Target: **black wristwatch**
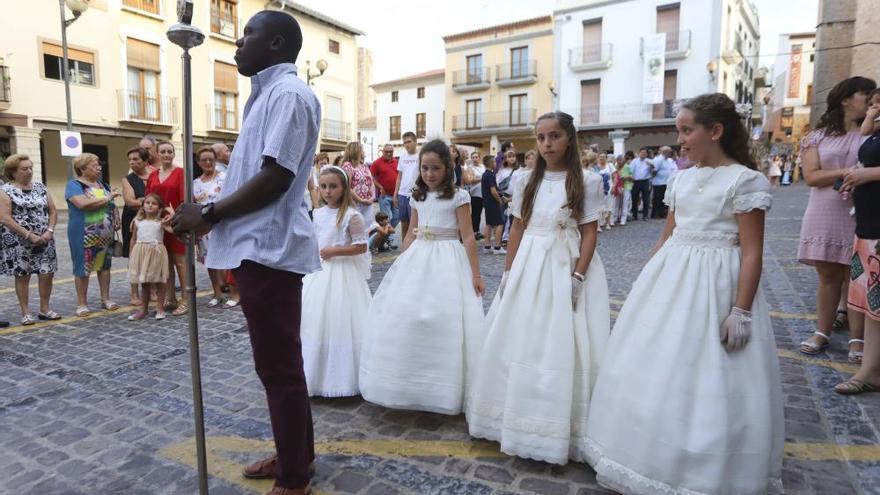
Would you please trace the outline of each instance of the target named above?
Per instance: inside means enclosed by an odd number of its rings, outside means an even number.
[[[216,218],[214,212],[214,208],[215,204],[212,202],[203,206],[201,210],[201,215],[204,220],[208,223],[212,225],[216,224],[220,220]]]

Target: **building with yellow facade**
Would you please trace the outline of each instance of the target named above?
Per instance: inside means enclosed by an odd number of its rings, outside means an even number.
[[[104,179],[116,187],[128,172],[126,154],[145,134],[177,143],[181,163],[182,80],[181,49],[166,39],[167,29],[176,22],[176,0],[90,0],[88,9],[67,29],[71,79],[71,96],[74,130],[82,133],[84,151],[98,154],[104,166]],[[300,77],[305,80],[308,67],[313,77],[310,83],[321,102],[323,119],[319,150],[340,151],[355,135],[357,119],[357,36],[363,32],[288,0],[196,0],[193,24],[205,32],[205,43],[191,50],[193,81],[193,128],[196,147],[217,142],[235,144],[244,106],[250,91],[250,81],[237,73],[234,62],[235,43],[250,16],[263,9],[283,10],[294,16],[303,28],[304,44],[297,63]],[[59,131],[66,128],[65,100],[61,66],[61,39],[58,1],[16,2],[15,18],[4,17],[0,36],[0,155],[18,152],[30,154],[35,164],[36,180],[45,181],[59,206],[64,208],[63,191],[68,175],[66,160],[61,156]],[[326,70],[321,74],[317,67],[326,63]]]
[[[535,146],[534,125],[537,116],[553,110],[553,24],[551,16],[544,16],[445,36],[446,64],[446,131],[453,142],[476,147],[484,154],[495,153],[503,141],[511,140],[520,153]]]

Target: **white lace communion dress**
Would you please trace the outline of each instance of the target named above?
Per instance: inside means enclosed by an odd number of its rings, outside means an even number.
[[[370,274],[370,262],[364,255],[335,257],[321,262],[321,271],[304,276],[301,325],[301,335],[304,366],[309,396],[338,397],[359,395],[358,374],[360,350],[368,313],[372,298],[367,280]],[[337,210],[325,206],[313,212],[319,249],[331,246],[367,245],[363,218],[353,207],[347,210],[340,225],[337,228]]]
[[[634,284],[614,326],[590,406],[586,444],[588,460],[598,473],[598,481],[605,486],[626,494],[751,495],[781,492],[781,465],[784,439],[783,407],[776,349],[767,304],[760,286],[751,308],[753,322],[751,339],[743,349],[727,352],[720,341],[719,329],[735,302],[741,255],[736,214],[771,207],[770,184],[763,175],[739,164],[714,168],[692,168],[679,172],[668,184],[665,200],[677,224],[670,238],[648,262]]]
[[[499,442],[503,453],[559,464],[583,459],[582,447],[592,388],[610,331],[610,311],[606,274],[597,251],[593,255],[576,309],[572,309],[572,276],[580,250],[580,233],[577,225],[598,221],[605,204],[601,176],[584,170],[585,195],[582,216],[575,220],[566,207],[565,172],[546,172],[535,199],[532,216],[526,228],[512,265],[503,297],[496,296],[488,315],[489,331],[478,366],[468,405],[467,416],[470,435]],[[530,175],[525,175],[516,184],[510,213],[521,219],[522,195]]]
[[[484,316],[481,299],[473,289],[471,269],[466,251],[459,240],[459,228],[456,212],[457,207],[470,204],[470,196],[465,190],[457,190],[453,199],[439,199],[437,193],[429,192],[424,201],[412,200],[410,204],[419,217],[417,238],[389,269],[376,292],[370,311],[361,359],[360,376],[361,393],[365,400],[391,408],[419,410],[447,414],[459,414],[462,410],[469,378],[485,335]]]

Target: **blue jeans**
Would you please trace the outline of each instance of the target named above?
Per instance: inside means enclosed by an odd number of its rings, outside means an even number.
[[[393,195],[380,195],[378,201],[379,211],[388,215],[390,223],[395,229],[399,222],[399,209],[393,205]]]

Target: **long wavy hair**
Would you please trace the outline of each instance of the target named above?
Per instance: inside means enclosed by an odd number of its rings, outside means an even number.
[[[444,165],[444,178],[439,193],[438,199],[451,199],[455,196],[456,188],[454,181],[454,166],[452,157],[448,146],[442,140],[436,139],[423,145],[419,153],[419,174],[417,178],[415,186],[412,191],[412,197],[417,201],[424,201],[427,196],[428,187],[421,175],[421,161],[426,153],[436,153]]]
[[[830,91],[826,99],[827,108],[820,118],[815,129],[824,129],[826,134],[830,136],[839,136],[846,133],[844,117],[843,101],[857,93],[869,93],[875,90],[877,86],[874,80],[859,76],[855,76],[841,81],[834,86]]]
[[[567,173],[565,181],[567,201],[564,207],[571,209],[573,219],[579,219],[583,213],[583,202],[585,193],[583,181],[584,173],[580,163],[580,151],[573,117],[566,113],[557,111],[544,114],[537,119],[536,126],[543,120],[555,119],[567,135],[568,145],[563,160]],[[535,200],[539,187],[543,180],[547,166],[547,162],[539,152],[535,166],[530,174],[523,193],[522,214],[522,221],[527,225],[533,212]]]
[[[343,153],[342,164],[349,162],[353,165],[351,166],[356,166],[363,162],[363,148],[360,142],[355,141],[348,143]]]
[[[701,95],[686,101],[681,108],[693,112],[695,122],[708,129],[717,123],[724,127],[720,140],[720,144],[725,154],[745,166],[753,170],[758,168],[750,150],[749,135],[736,110],[735,103],[727,95],[720,93],[710,93]]]
[[[337,228],[341,227],[347,211],[353,204],[351,188],[349,184],[349,179],[345,171],[334,165],[332,166],[326,166],[322,168],[319,174],[319,178],[326,175],[334,175],[340,178],[342,189],[342,196],[336,217]]]

